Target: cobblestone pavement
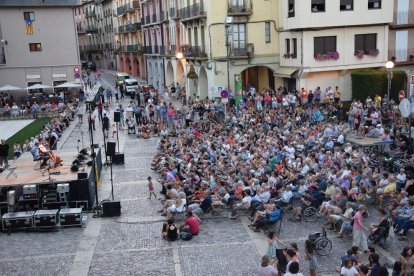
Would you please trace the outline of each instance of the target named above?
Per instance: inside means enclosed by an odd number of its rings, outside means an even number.
[[[240,214],[240,218],[232,221],[224,216],[208,216],[203,218],[200,235],[196,236],[190,241],[167,242],[160,238],[161,227],[166,217],[161,217],[157,212],[161,207],[161,203],[156,199],[147,199],[146,177],[150,176],[157,177],[150,169],[150,163],[156,151],[158,138],[141,141],[123,131],[120,135],[120,148],[125,154],[125,165],[113,166],[114,193],[116,198],[121,200],[122,214],[121,218],[93,218],[90,214],[85,228],[66,228],[52,233],[14,233],[10,235],[0,234],[0,275],[173,275],[177,276],[232,275],[255,275],[258,267],[261,255],[265,253],[267,245],[265,235],[251,231],[247,226],[249,222],[244,214]],[[286,243],[297,242],[303,257],[303,244],[309,234],[319,231],[326,221],[321,219],[315,222],[290,222],[288,212],[283,222],[280,239]],[[333,233],[327,233],[333,244],[332,254],[324,257],[318,257],[319,266],[319,275],[339,275],[335,271],[339,259],[352,244],[352,238],[337,239]],[[84,134],[84,143],[88,144],[89,138],[86,124],[66,135],[67,139],[62,144],[63,149],[76,149],[77,141]],[[392,256],[398,256],[404,244],[413,245],[413,241],[402,243],[396,240],[389,241],[387,249],[378,249],[382,260],[392,262]],[[99,200],[111,198],[110,168],[103,168],[99,190]],[[113,82],[113,76],[103,71],[103,81],[104,87]],[[102,132],[98,130],[93,133],[95,142],[103,146]],[[304,275],[308,275],[307,262],[302,257],[301,266]],[[158,183],[155,191],[161,190]],[[96,129],[100,129],[99,122]],[[126,98],[123,103],[128,103]]]

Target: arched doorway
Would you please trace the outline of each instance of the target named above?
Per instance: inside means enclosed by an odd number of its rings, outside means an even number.
[[[157,89],[158,89],[159,81],[158,67],[156,63],[154,63],[152,69],[153,67],[152,77],[153,75],[153,81],[152,85]]]
[[[174,80],[174,73],[172,63],[170,61],[167,63],[166,74],[166,84],[167,86],[171,86],[173,84]]]
[[[270,88],[275,89],[274,76],[274,72],[269,67],[265,66],[254,66],[248,68],[241,72],[241,76],[243,87],[244,87],[248,84],[249,84],[255,87],[257,91],[261,91],[262,89],[266,89],[270,87]]]
[[[125,59],[125,72],[131,75],[132,71],[131,62],[130,58],[127,56]]]
[[[147,80],[149,84],[153,84],[153,74],[152,63],[149,62],[148,65],[148,71]]]
[[[123,57],[120,56],[119,59],[119,71],[123,72],[124,70],[124,61]]]
[[[140,66],[138,59],[135,57],[134,56],[133,60],[132,75],[135,76],[139,76]]]
[[[198,95],[199,95],[197,90],[198,84],[198,78],[189,78],[188,76],[190,72],[195,72],[195,69],[193,65],[191,65],[187,74],[187,88],[188,90],[186,92],[187,96],[192,96],[190,97],[194,98]]]
[[[184,69],[182,64],[181,61],[179,61],[177,62],[176,77],[176,82],[179,83],[180,87],[184,87],[185,83],[184,82]]]
[[[198,75],[198,91],[200,99],[204,100],[204,99],[208,97],[208,80],[206,71],[204,67],[201,67],[200,71]]]
[[[158,89],[161,90],[162,90],[165,85],[164,83],[165,79],[164,73],[164,69],[162,65],[162,63],[160,63],[159,66],[158,75],[159,73],[159,84]]]

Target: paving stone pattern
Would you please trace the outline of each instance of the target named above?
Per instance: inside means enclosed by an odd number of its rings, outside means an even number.
[[[73,261],[74,255],[70,256],[61,256],[57,257],[51,256],[47,258],[30,258],[18,260],[8,261],[0,261],[0,274],[5,276],[14,275],[20,275],[43,276],[53,276],[68,275]]]
[[[250,275],[257,275],[257,270],[260,264],[259,263],[260,257],[256,249],[252,243],[246,244],[225,244],[210,246],[211,245],[195,246],[181,246],[180,251],[180,259],[183,269],[183,275],[188,276],[217,276],[215,275],[226,276],[241,275],[245,276]]]
[[[166,249],[164,250],[158,249],[149,251],[143,250],[126,252],[104,253],[95,254],[93,258],[89,273],[90,276],[99,275],[135,275],[158,276],[175,276],[174,267],[174,263],[171,249]]]

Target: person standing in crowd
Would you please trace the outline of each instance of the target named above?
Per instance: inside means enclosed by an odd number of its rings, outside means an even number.
[[[106,138],[108,138],[110,124],[110,120],[105,112],[102,122],[102,124],[103,132]]]
[[[305,257],[309,262],[309,266],[310,276],[317,276],[317,272],[318,264],[315,254],[313,245],[311,241],[310,240],[306,240],[305,243],[305,252],[306,256]]]
[[[0,144],[0,166],[4,167],[2,168],[7,168],[9,164],[8,163],[8,155],[10,147],[9,146],[4,139],[1,139]]]
[[[334,96],[333,94],[334,98],[334,101],[336,105],[338,105],[340,101],[341,94],[342,94],[339,90],[338,86],[335,87]]]
[[[96,112],[97,109],[93,109],[95,110],[90,110],[89,112],[89,116],[88,120],[89,124],[89,128],[93,128],[91,129],[93,130],[97,129],[95,128]],[[102,111],[101,112],[102,114]]]
[[[364,205],[360,205],[357,212],[356,213],[353,218],[353,246],[357,246],[365,252],[369,251],[368,250],[367,237],[367,232],[369,232],[369,228],[364,225],[363,222],[364,215],[366,212],[366,208]]]

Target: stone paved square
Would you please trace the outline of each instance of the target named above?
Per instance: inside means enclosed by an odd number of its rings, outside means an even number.
[[[95,252],[105,252],[114,250],[137,249],[143,248],[150,249],[164,247],[169,245],[169,243],[161,238],[162,222],[150,223],[133,223],[129,224],[112,222],[107,224],[102,225],[96,247]]]
[[[104,253],[94,254],[89,273],[90,276],[107,275],[137,275],[160,276],[160,275],[167,276],[175,276],[173,258],[171,249],[162,250],[160,249],[147,251],[143,250],[126,252]]]
[[[249,243],[245,244],[222,244],[195,246],[187,246],[183,245],[180,249],[180,259],[182,266],[183,275],[188,276],[215,276],[217,275],[224,276],[243,275],[241,276],[256,275],[259,264],[260,257],[256,249],[253,244]]]
[[[11,275],[20,275],[43,276],[53,276],[68,275],[74,258],[74,254],[70,256],[50,256],[46,258],[28,258],[10,261],[0,261],[0,275],[8,276]]]
[[[67,253],[76,253],[79,242],[79,238],[85,228],[65,228],[55,232],[51,232],[47,233],[43,232],[21,232],[13,233],[9,235],[1,234],[0,241],[0,260],[4,258],[21,258],[31,256],[36,256],[44,254]]]

